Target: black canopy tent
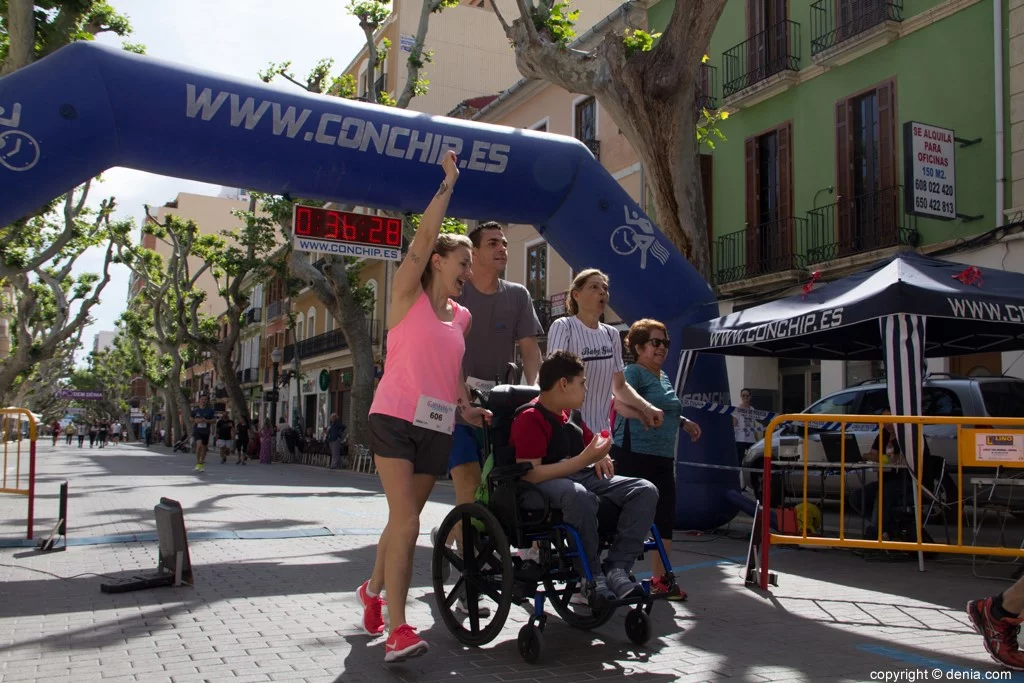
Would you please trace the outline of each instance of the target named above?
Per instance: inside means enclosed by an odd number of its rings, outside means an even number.
[[[1024,274],[976,267],[928,257],[912,252],[901,252],[862,271],[830,283],[809,287],[805,292],[687,327],[682,334],[684,350],[675,385],[681,393],[697,352],[731,355],[832,360],[881,360],[885,361],[889,402],[895,415],[921,415],[921,385],[924,374],[924,358],[993,351],[1024,350]],[[903,452],[913,455],[911,467],[917,467],[917,425],[900,424],[897,436]]]

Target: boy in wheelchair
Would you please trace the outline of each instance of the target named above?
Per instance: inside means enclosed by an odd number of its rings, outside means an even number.
[[[657,488],[647,480],[616,476],[609,452],[613,441],[605,435],[593,435],[578,413],[586,394],[585,366],[578,356],[568,351],[557,351],[544,361],[539,372],[540,396],[518,412],[511,426],[510,446],[514,447],[516,462],[533,465],[521,478],[537,487],[553,509],[560,510],[565,523],[575,528],[582,542],[584,556],[593,578],[585,588],[589,602],[619,600],[643,595],[643,588],[629,576],[635,558],[641,555],[654,518],[658,496]],[[599,496],[620,508],[615,536],[602,568],[599,556],[598,518]]]

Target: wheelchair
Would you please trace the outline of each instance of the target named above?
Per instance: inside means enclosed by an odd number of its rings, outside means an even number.
[[[444,625],[463,644],[476,647],[489,643],[502,631],[513,604],[526,608],[530,616],[518,635],[518,651],[524,662],[538,663],[543,649],[543,632],[546,623],[545,602],[550,602],[556,614],[570,626],[587,631],[604,625],[620,606],[630,608],[625,620],[626,635],[634,644],[643,645],[651,636],[650,614],[655,600],[684,596],[677,585],[660,536],[653,525],[643,551],[657,551],[666,570],[669,592],[652,594],[649,580],[642,581],[643,596],[591,603],[575,597],[592,575],[577,532],[561,520],[560,511],[551,509],[539,491],[520,477],[533,466],[515,462],[514,450],[508,445],[512,421],[518,409],[539,395],[539,389],[529,386],[497,385],[482,402],[494,415],[485,435],[484,454],[493,452],[494,463],[484,482],[490,495],[487,505],[478,502],[458,505],[447,515],[437,530],[431,564],[434,598]],[[599,497],[598,521],[600,550],[605,551],[614,539],[619,507]],[[530,549],[536,541],[539,552],[536,560],[513,556],[511,548]],[[482,613],[481,598],[490,598],[489,615]],[[444,543],[454,529],[457,548]],[[460,598],[468,615],[455,612]]]

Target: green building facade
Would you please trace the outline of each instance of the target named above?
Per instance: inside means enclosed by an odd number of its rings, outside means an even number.
[[[761,287],[765,279],[804,278],[806,271],[867,264],[898,245],[923,246],[966,237],[991,228],[995,223],[996,199],[994,99],[993,14],[991,2],[952,0],[729,0],[714,34],[700,80],[707,101],[731,112],[720,128],[728,139],[710,150],[712,253],[716,282],[725,293]],[[955,157],[955,186],[955,216],[949,221],[910,214],[914,207],[905,205],[905,126],[910,121],[951,130],[962,142],[934,141],[944,158]],[[666,0],[650,10],[652,30],[661,30],[671,13],[672,1]],[[951,213],[945,202],[932,210]],[[925,202],[939,198],[926,192]]]

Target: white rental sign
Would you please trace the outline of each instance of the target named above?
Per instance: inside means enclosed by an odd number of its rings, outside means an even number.
[[[904,155],[905,211],[910,214],[944,220],[953,220],[957,219],[955,167],[955,133],[951,130],[912,121],[904,124]]]

